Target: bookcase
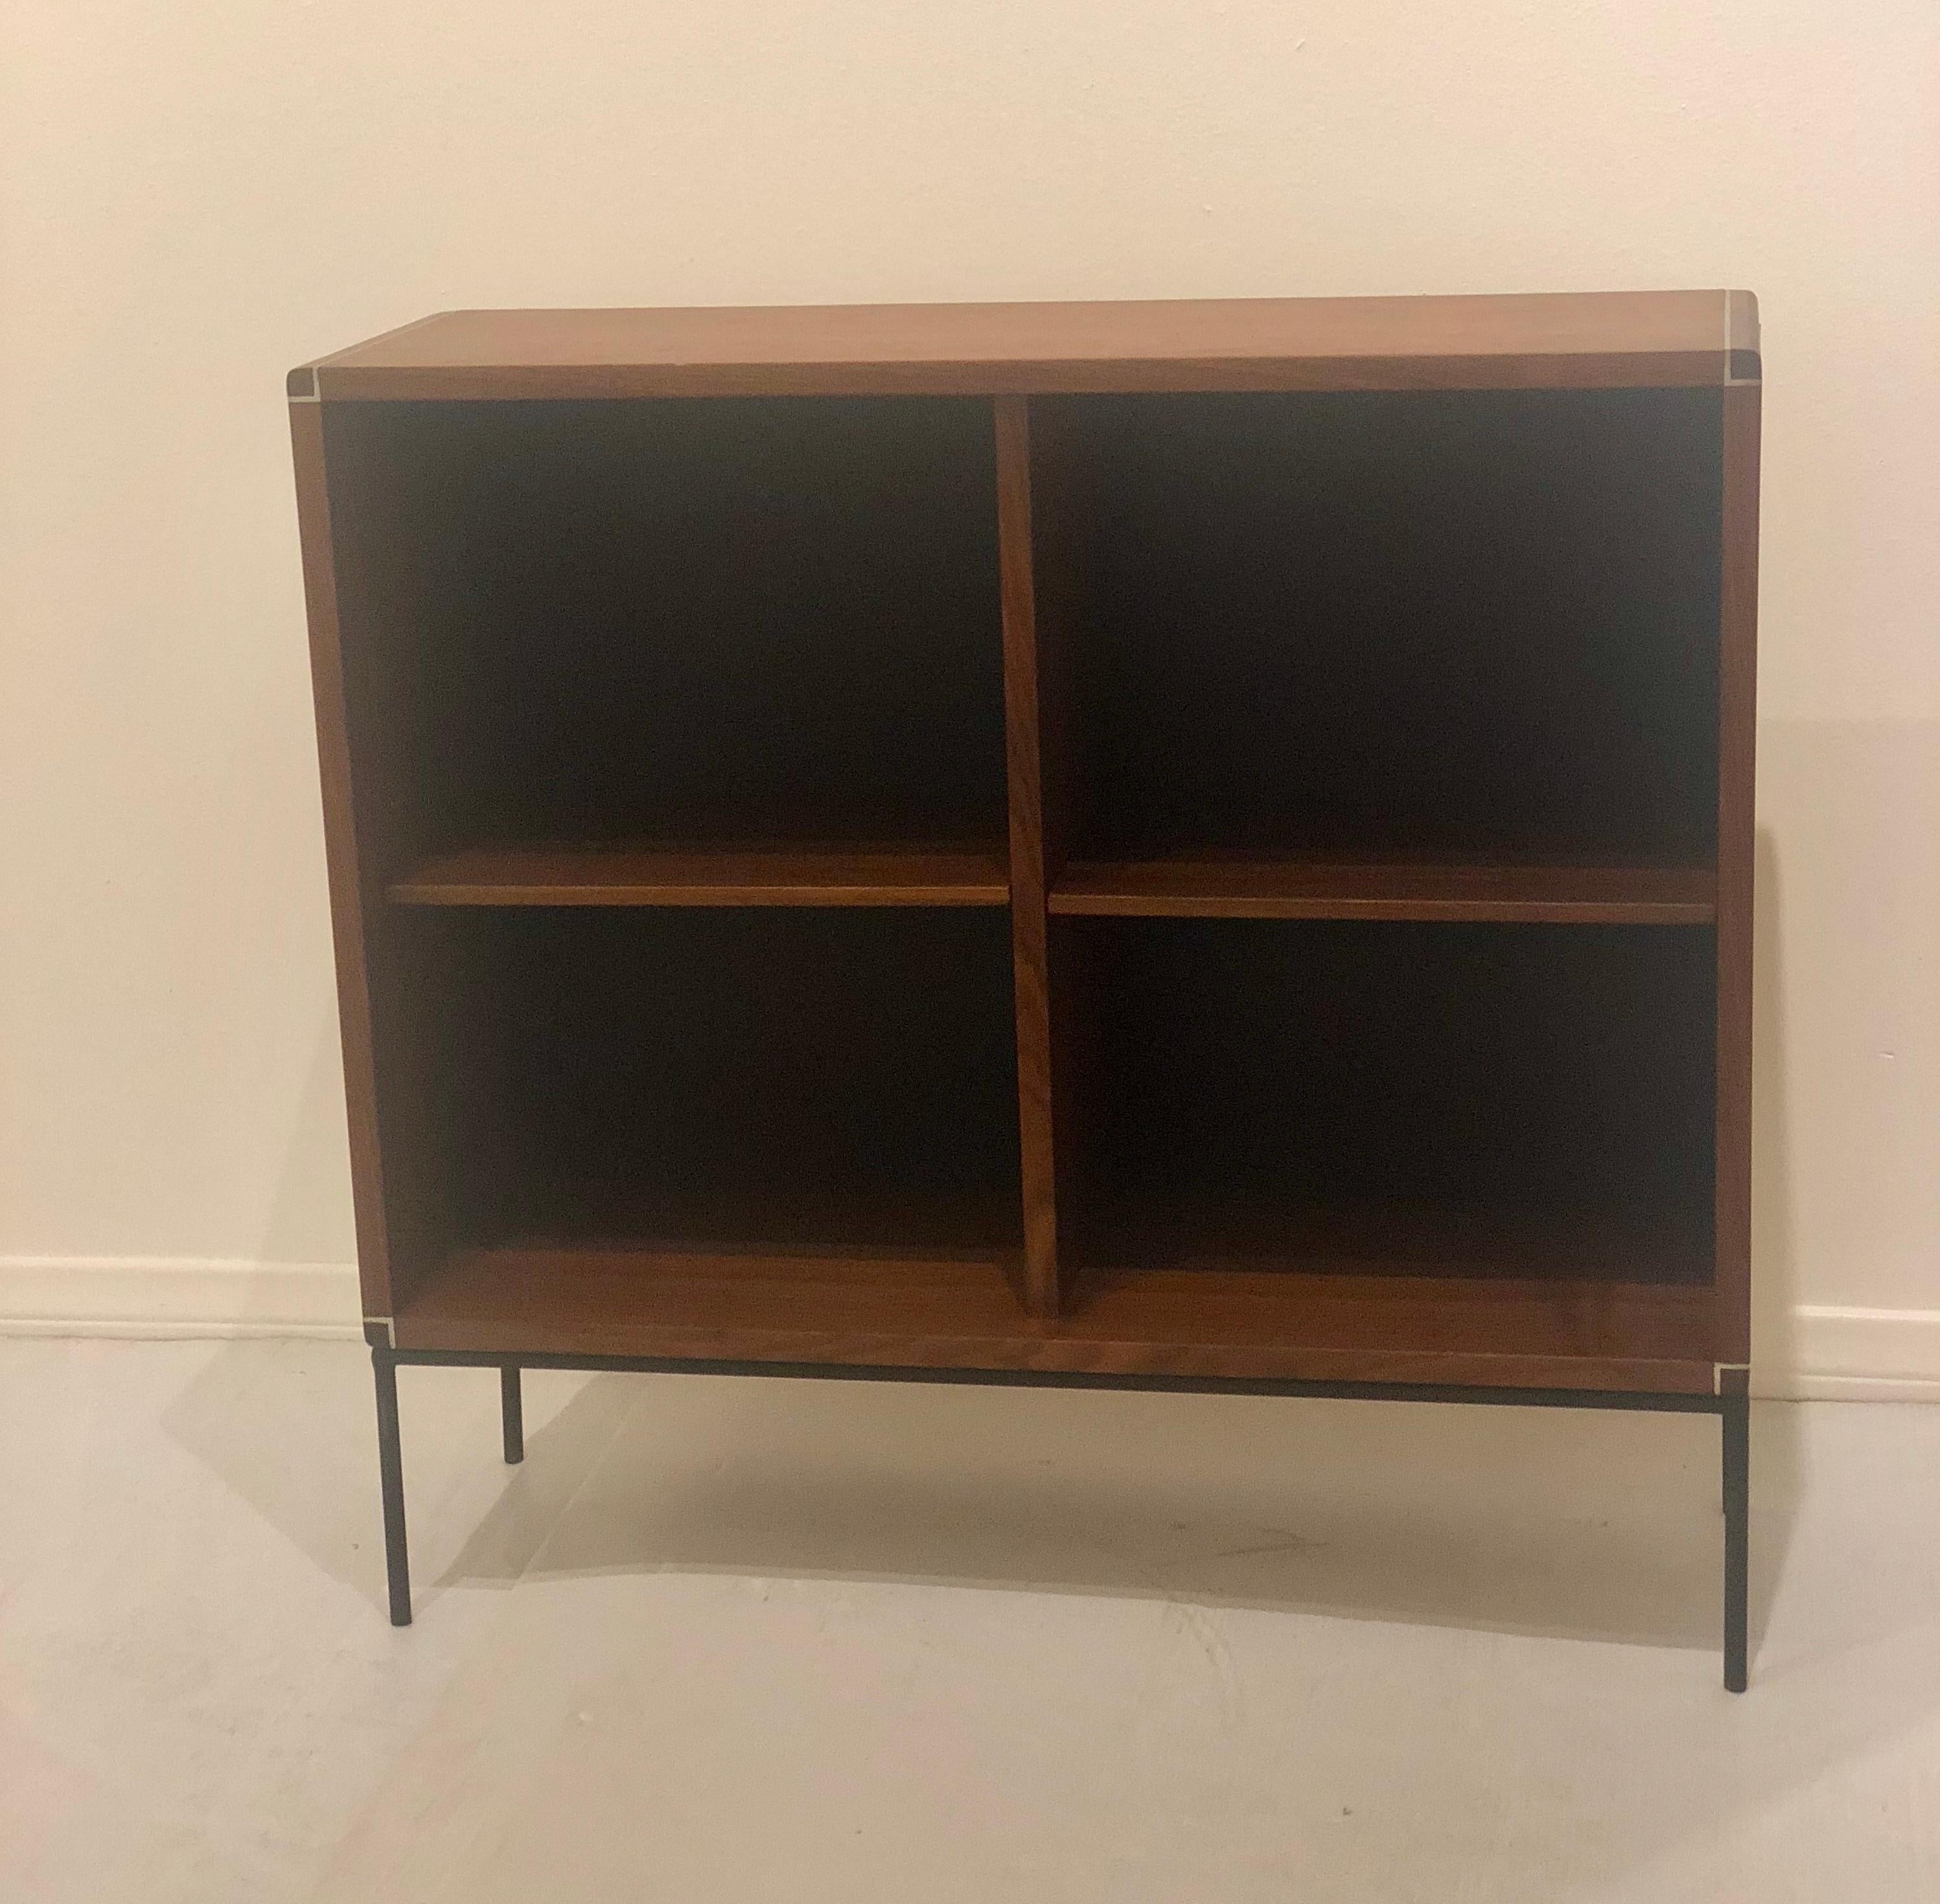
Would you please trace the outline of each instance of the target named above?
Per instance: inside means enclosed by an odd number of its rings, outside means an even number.
[[[299,368],[288,381],[318,716],[364,1304],[376,1375],[392,1619],[410,1619],[395,1368],[448,1361],[500,1369],[508,1459],[522,1455],[521,1367],[615,1367],[1667,1408],[1719,1415],[1724,1462],[1726,1683],[1745,1684],[1752,780],[1759,361],[1754,300],[1727,291],[1200,303],[444,313]]]

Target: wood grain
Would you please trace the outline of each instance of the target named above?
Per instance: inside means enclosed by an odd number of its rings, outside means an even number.
[[[1714,878],[1708,867],[1336,863],[1278,856],[1213,856],[1125,862],[1072,862],[1048,897],[1053,914],[1280,919],[1485,921],[1538,923],[1704,925],[1714,917]]]
[[[307,365],[326,399],[513,398],[689,395],[1027,393],[1116,390],[1575,387],[1722,384],[1732,373],[1732,356],[1757,349],[1756,304],[1746,291],[1695,291],[1489,296],[657,310],[455,311],[422,320]]]
[[[996,404],[997,493],[1005,691],[1012,925],[1025,1247],[1023,1284],[1026,1306],[1036,1316],[1054,1316],[1060,1307],[1048,930],[1045,900],[1048,876],[1042,716],[1034,584],[1029,422],[1027,405],[1019,398],[999,398]]]
[[[1001,1259],[987,1256],[898,1256],[850,1253],[759,1255],[651,1248],[566,1248],[535,1244],[459,1251],[410,1300],[397,1320],[400,1347],[471,1351],[707,1357],[932,1368],[1017,1369],[1537,1387],[1563,1385],[1667,1393],[1710,1392],[1713,1298],[1705,1289],[1490,1279],[1312,1275],[1283,1268],[1094,1274],[1072,1292],[1067,1314],[1033,1318],[1018,1311]]]
[[[429,859],[389,884],[389,898],[401,904],[427,906],[1002,906],[1008,902],[1010,883],[1002,850],[975,852],[922,847],[792,847],[784,849],[690,844],[679,847],[581,845],[471,848]]]
[[[1045,871],[1054,891],[1089,822],[1084,810],[1089,761],[1097,744],[1096,722],[1084,703],[1077,662],[1097,616],[1088,532],[1100,503],[1087,487],[1091,471],[1068,405],[1035,398],[1028,403],[1032,569],[1042,753]],[[1069,1275],[1076,1261],[1075,1215],[1081,1208],[1101,1109],[1094,1098],[1100,1014],[1094,985],[1096,963],[1080,926],[1054,915],[1048,922],[1051,1118],[1060,1279]]]

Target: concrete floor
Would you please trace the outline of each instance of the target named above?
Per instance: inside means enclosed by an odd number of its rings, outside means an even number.
[[[0,1899],[30,1900],[1068,1900],[1239,1901],[1940,1900],[1940,1408],[1827,1404],[1754,1409],[1753,1688],[1735,1700],[1719,1686],[1717,1426],[1710,1418],[663,1378],[529,1375],[526,1466],[501,1466],[490,1373],[407,1370],[401,1376],[418,1614],[408,1632],[385,1623],[368,1360],[350,1344],[0,1341]]]

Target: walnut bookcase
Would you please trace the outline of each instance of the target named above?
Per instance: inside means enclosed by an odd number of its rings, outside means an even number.
[[[519,1457],[521,1365],[616,1366],[1670,1408],[1719,1414],[1725,1448],[1727,1683],[1744,1684],[1753,693],[1759,365],[1751,297],[1708,292],[1200,304],[445,313],[302,368],[289,380],[319,718],[365,1307],[377,1368],[392,1618],[410,1619],[394,1376],[398,1362],[460,1361],[502,1370],[508,1458]]]

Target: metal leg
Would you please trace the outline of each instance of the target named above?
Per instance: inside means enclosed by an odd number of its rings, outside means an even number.
[[[412,1618],[401,1454],[395,1352],[374,1347],[372,1354],[375,1382],[383,1511],[391,1622],[399,1627],[410,1625]]]
[[[503,1428],[504,1460],[509,1465],[523,1462],[524,1454],[520,1370],[517,1364],[506,1364],[501,1366],[502,1408]]]
[[[1748,1560],[1749,1397],[1740,1393],[1722,1396],[1722,1467],[1725,1515],[1724,1617],[1724,1677],[1726,1689],[1735,1693],[1746,1691],[1748,1682]]]

